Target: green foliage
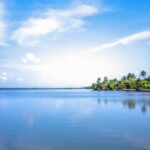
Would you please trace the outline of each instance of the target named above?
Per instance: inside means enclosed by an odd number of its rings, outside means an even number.
[[[146,79],[147,72],[146,74],[146,71],[141,71],[140,73],[140,77],[142,77],[142,79],[140,78],[136,78],[136,76],[132,73],[128,73],[128,75],[122,77],[121,80],[114,79],[112,80],[108,80],[107,76],[106,78],[105,76],[103,81],[101,81],[101,78],[98,78],[96,83],[93,83],[92,85],[92,89],[95,90],[115,90],[132,89],[138,90],[141,89],[150,89],[150,77],[149,75]]]
[[[116,82],[112,80],[111,79],[108,83],[108,89],[110,90],[114,90],[116,86]]]
[[[141,88],[146,89],[150,89],[150,81],[145,80],[141,80],[140,84]]]

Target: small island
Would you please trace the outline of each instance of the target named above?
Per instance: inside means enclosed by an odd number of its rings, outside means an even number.
[[[143,71],[140,72],[138,77],[133,73],[129,73],[125,76],[124,76],[119,80],[118,81],[115,77],[115,79],[110,79],[109,81],[108,77],[105,76],[103,80],[101,80],[100,76],[97,80],[97,82],[92,84],[92,89],[97,91],[102,90],[115,91],[113,90],[118,91],[118,90],[127,91],[137,91],[150,92],[150,75],[147,75],[147,72],[143,70]]]

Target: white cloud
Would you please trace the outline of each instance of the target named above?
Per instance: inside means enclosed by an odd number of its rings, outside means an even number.
[[[18,42],[18,44],[23,45],[28,45],[32,46],[37,44],[40,40],[40,38],[44,36],[53,34],[66,32],[71,30],[74,29],[82,27],[85,23],[84,19],[82,18],[84,17],[92,15],[98,12],[98,10],[96,7],[87,5],[86,5],[81,4],[74,7],[66,9],[61,10],[59,9],[50,9],[35,17],[31,17],[22,23],[22,24],[23,25],[13,32],[12,39]]]
[[[109,43],[104,44],[97,47],[89,51],[94,52],[95,52],[105,49],[107,49],[115,47],[119,45],[127,45],[137,41],[143,40],[149,38],[150,38],[150,31],[142,31],[144,32],[139,32],[128,36],[120,39],[116,41]]]
[[[4,72],[0,73],[0,80],[5,81],[7,81],[9,77],[8,73]]]
[[[19,77],[18,77],[17,76],[16,81],[21,82],[25,81],[21,78]]]
[[[23,79],[14,75],[11,74],[7,72],[1,72],[0,75],[0,81],[5,82],[12,81],[23,82]]]
[[[126,45],[136,41],[142,40],[148,38],[150,38],[150,31],[144,31],[142,32],[141,32],[131,35],[120,40],[120,44]]]
[[[4,18],[5,14],[5,10],[4,6],[2,2],[0,2],[0,45],[4,45],[5,44],[5,40],[6,28],[6,23]]]
[[[37,57],[32,53],[27,53],[21,60],[23,61],[21,62],[28,64],[26,63],[35,64],[39,64],[40,63],[40,59]]]

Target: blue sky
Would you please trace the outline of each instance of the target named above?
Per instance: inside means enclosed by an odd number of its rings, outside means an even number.
[[[66,0],[10,0],[0,0],[0,82],[0,87],[28,87],[32,86],[43,87],[57,87],[84,86],[89,85],[97,79],[97,77],[104,77],[105,75],[111,78],[115,77],[119,78],[123,75],[132,72],[138,75],[141,70],[146,70],[150,75],[150,16],[150,0]]]

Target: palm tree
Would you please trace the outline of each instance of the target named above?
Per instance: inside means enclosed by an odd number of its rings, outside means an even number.
[[[135,74],[131,73],[128,73],[127,78],[129,80],[134,80],[136,78]]]
[[[138,91],[140,88],[140,83],[141,79],[139,77],[136,81],[136,90]]]
[[[147,72],[143,70],[140,72],[140,75],[144,80],[147,74]]]
[[[97,83],[100,83],[101,79],[100,76],[97,80]]]
[[[104,78],[104,82],[108,82],[108,77],[105,76]]]
[[[121,79],[122,81],[126,81],[126,76],[123,76]]]
[[[117,78],[114,78],[113,81],[116,82],[117,82]]]

